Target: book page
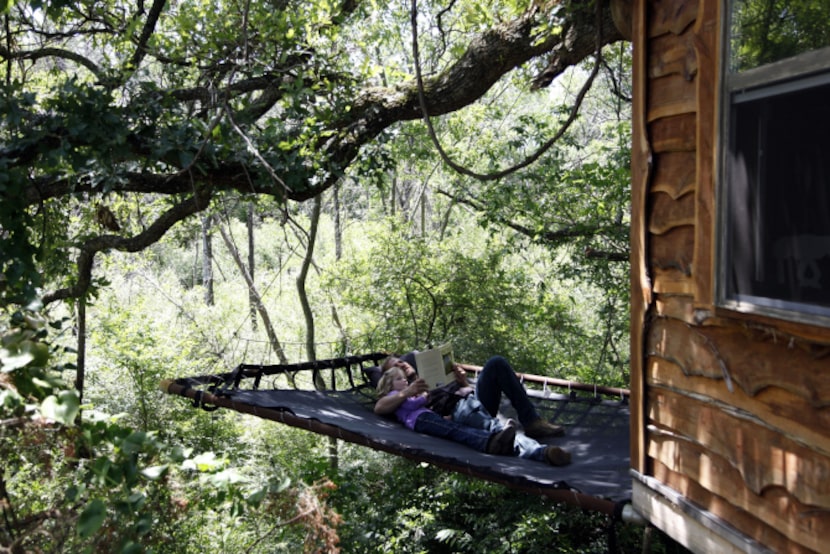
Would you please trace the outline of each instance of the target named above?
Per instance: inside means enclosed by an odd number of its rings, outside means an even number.
[[[426,351],[415,354],[415,359],[419,376],[425,380],[431,389],[448,383],[455,379],[453,371],[454,362],[453,358],[452,345],[448,343]]]

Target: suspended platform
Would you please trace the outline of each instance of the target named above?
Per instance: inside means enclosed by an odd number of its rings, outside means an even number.
[[[240,365],[229,373],[182,378],[162,382],[164,392],[190,398],[194,406],[210,410],[222,408],[252,415],[472,476],[619,518],[622,510],[631,500],[631,485],[629,447],[629,411],[628,390],[593,386],[526,374],[518,374],[542,417],[566,427],[566,436],[544,440],[572,452],[572,463],[564,467],[553,467],[538,461],[481,453],[451,441],[416,433],[390,418],[374,414],[375,392],[368,379],[366,370],[381,363],[388,353],[374,353],[363,355],[285,365]],[[506,417],[516,417],[510,404],[504,401],[500,414]],[[461,364],[472,378],[481,367]]]

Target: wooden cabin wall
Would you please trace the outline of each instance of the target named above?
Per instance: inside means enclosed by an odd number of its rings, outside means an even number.
[[[634,80],[632,185],[632,393],[639,396],[632,417],[632,466],[636,473],[654,478],[749,537],[776,552],[830,552],[830,334],[828,330],[761,318],[750,318],[714,308],[714,285],[718,109],[718,77],[721,6],[719,0],[635,0],[633,30],[634,52]]]

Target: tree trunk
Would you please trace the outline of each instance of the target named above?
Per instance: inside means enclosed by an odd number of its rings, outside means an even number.
[[[202,281],[204,289],[204,300],[206,305],[210,306],[214,306],[213,269],[212,239],[210,233],[211,221],[211,217],[201,217],[202,241],[202,248],[203,252],[202,261]]]
[[[75,385],[79,398],[80,405],[83,405],[83,400],[85,380],[85,359],[86,337],[86,301],[84,295],[78,299],[77,308],[77,330],[78,334],[77,349],[77,370],[76,374]],[[77,416],[80,424],[81,412],[80,409]]]
[[[305,255],[303,259],[300,272],[297,278],[297,287],[299,299],[301,304],[306,324],[306,347],[307,359],[311,361],[316,359],[315,336],[314,316],[309,303],[306,288],[306,283],[308,272],[312,262],[321,210],[322,201],[321,196],[317,196],[314,200],[307,245]],[[319,384],[315,383],[318,388],[321,388]]]
[[[342,257],[342,229],[340,209],[339,190],[340,186],[339,183],[334,188],[333,208],[334,212],[333,216],[335,228],[335,253],[336,261],[339,262]],[[332,300],[331,305],[331,311],[332,319],[340,334],[342,343],[339,349],[341,356],[349,352],[350,348],[348,336],[340,321],[336,306]]]
[[[220,225],[219,228],[222,238],[247,284],[249,290],[249,294],[254,298],[256,310],[263,322],[270,344],[278,358],[281,364],[287,364],[288,361],[282,346],[274,330],[268,313],[264,305],[252,279],[239,254],[238,250],[233,243],[224,227]]]
[[[307,295],[306,284],[308,273],[312,263],[314,250],[321,212],[322,202],[322,195],[315,197],[305,255],[302,263],[301,270],[297,278],[297,290],[305,318],[307,331],[306,336],[306,345],[307,357],[309,361],[316,360],[315,331],[314,318]],[[328,440],[329,446],[329,462],[332,468],[336,470],[339,464],[339,456],[337,439],[329,436]],[[320,374],[315,374],[315,387],[323,390],[326,386]]]
[[[340,185],[339,183],[333,187],[333,210],[335,249],[335,254],[336,260],[340,260],[342,256],[342,232],[340,214],[340,210],[339,191]]]
[[[247,213],[248,253],[248,268],[251,281],[254,282],[255,270],[254,232],[253,217],[253,205],[249,203]],[[251,324],[253,332],[257,330],[257,318],[256,299],[249,288],[249,305]]]

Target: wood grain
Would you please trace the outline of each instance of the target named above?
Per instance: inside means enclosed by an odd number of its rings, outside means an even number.
[[[695,240],[694,227],[688,225],[672,229],[663,235],[649,235],[649,262],[652,267],[664,269],[669,268],[677,269],[686,275],[691,275]]]
[[[826,552],[826,546],[821,546],[817,549],[807,547],[804,543],[824,542],[821,535],[806,536],[801,540],[793,541],[774,527],[759,519],[753,506],[744,507],[738,506],[732,501],[713,494],[701,486],[688,476],[675,472],[658,461],[654,461],[654,476],[663,483],[682,493],[686,497],[727,522],[748,536],[776,552],[791,554],[815,554],[815,552]],[[778,505],[776,491],[768,491],[765,495],[771,503]]]
[[[772,487],[781,487],[801,503],[830,514],[830,460],[807,445],[799,443],[785,436],[761,420],[736,410],[728,412],[720,405],[707,400],[653,387],[648,394],[648,417],[651,422],[677,439],[693,444],[714,463],[718,457],[724,461],[710,467],[712,473],[708,475],[687,474],[705,486],[716,470],[725,473],[725,465],[734,468],[740,475],[739,481],[733,476],[717,488],[707,487],[725,498],[739,497],[740,489],[745,487],[757,496]],[[651,458],[654,446],[661,434],[650,431],[649,450]]]
[[[694,195],[690,193],[676,199],[667,194],[658,192],[651,195],[651,204],[649,223],[649,232],[661,236],[678,227],[695,225],[695,209],[696,205]]]
[[[672,74],[649,81],[649,104],[646,118],[650,122],[660,118],[696,112],[697,108],[697,91],[694,81],[688,80],[681,75]]]
[[[698,2],[693,0],[653,0],[648,3],[648,37],[656,37],[668,33],[680,34],[697,19]]]
[[[816,409],[804,398],[777,387],[767,387],[754,396],[750,396],[738,387],[730,393],[725,386],[715,384],[709,378],[686,375],[678,365],[664,359],[650,358],[647,364],[647,385],[673,391],[684,391],[692,394],[709,397],[714,401],[751,414],[774,427],[794,441],[809,445],[823,456],[830,456],[830,408]]]
[[[654,175],[651,188],[651,192],[663,192],[676,199],[696,189],[696,164],[695,151],[679,151],[677,152],[665,152],[655,156]]]
[[[739,386],[748,396],[754,396],[767,387],[776,387],[789,392],[806,400],[815,409],[830,408],[830,359],[823,357],[817,358],[810,349],[793,344],[778,342],[775,337],[759,333],[751,329],[742,329],[718,327],[695,327],[683,322],[667,318],[658,318],[653,321],[647,340],[647,355],[661,358],[676,363],[688,376],[701,376],[728,381],[728,385]]]
[[[658,153],[685,151],[694,151],[696,146],[696,131],[697,123],[695,114],[691,113],[662,118],[650,123],[649,128],[649,133],[653,150]]]

